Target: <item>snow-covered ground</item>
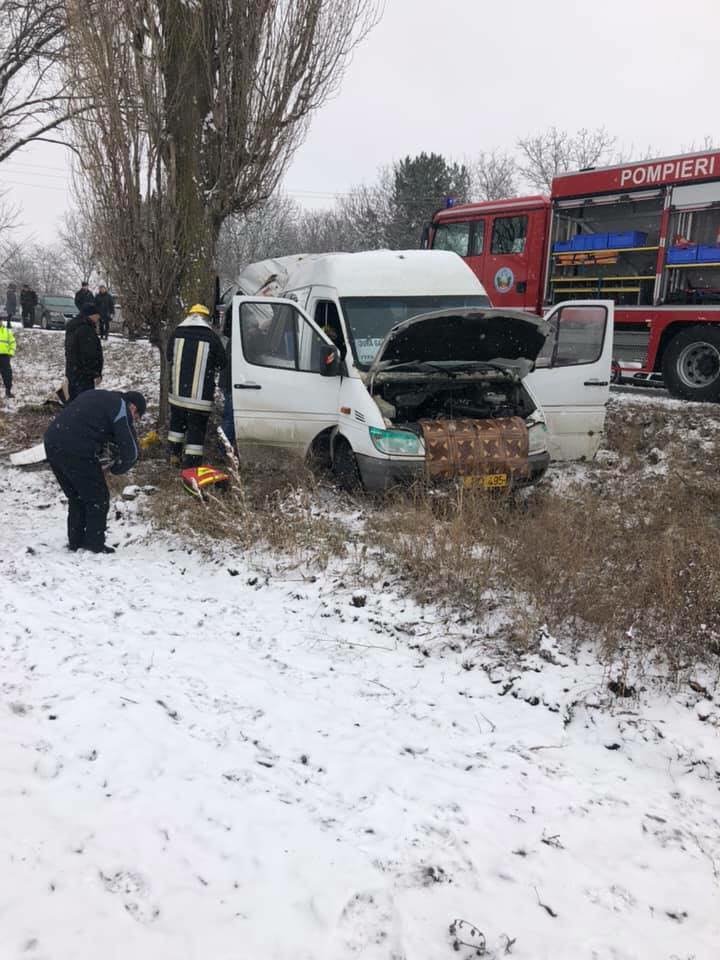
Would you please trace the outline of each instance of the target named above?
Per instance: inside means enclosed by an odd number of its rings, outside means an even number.
[[[632,698],[612,697],[589,642],[572,655],[547,636],[540,650],[508,668],[492,636],[493,622],[468,623],[407,601],[394,577],[364,582],[340,565],[319,576],[217,547],[206,551],[150,528],[141,497],[111,510],[111,541],[121,546],[114,556],[69,555],[64,547],[64,506],[47,471],[15,471],[0,460],[4,509],[0,655],[0,958],[41,960],[340,960],[437,960],[474,955],[468,946],[455,953],[447,927],[460,917],[484,932],[489,956],[538,960],[715,960],[720,953],[720,712],[717,690],[655,691],[649,684]],[[53,333],[24,333],[16,368],[18,401],[0,417],[48,392],[41,370]],[[114,342],[108,353],[107,384],[119,385],[139,364],[152,371],[148,345]]]

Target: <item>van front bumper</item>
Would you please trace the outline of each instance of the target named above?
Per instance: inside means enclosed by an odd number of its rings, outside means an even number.
[[[400,485],[409,485],[427,478],[424,459],[382,459],[356,453],[358,467],[364,488],[370,493],[380,493]],[[549,466],[550,456],[547,450],[529,455],[528,460],[529,470],[527,476],[516,478],[515,483],[522,486],[532,484],[541,478]]]
[[[356,458],[363,486],[368,492],[375,493],[383,492],[397,485],[407,485],[425,479],[425,459],[383,459],[356,453]]]

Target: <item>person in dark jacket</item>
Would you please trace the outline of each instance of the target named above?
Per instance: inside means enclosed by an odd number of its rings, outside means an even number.
[[[167,358],[170,364],[170,383],[169,387],[170,421],[168,436],[171,464],[179,465],[182,457],[182,467],[193,467],[202,465],[207,424],[214,402],[216,372],[225,368],[226,354],[221,339],[209,324],[209,311],[204,305],[196,304],[191,309],[188,316],[176,329],[167,349]]]
[[[95,297],[95,303],[98,309],[100,317],[99,334],[102,339],[109,339],[110,318],[114,315],[114,299],[105,286],[101,284]]]
[[[46,455],[55,476],[68,501],[68,548],[73,551],[83,549],[96,553],[115,553],[114,548],[105,545],[109,495],[104,473],[106,469],[117,476],[126,473],[137,461],[139,453],[134,423],[145,414],[146,402],[142,393],[98,390],[84,393],[62,410],[49,426],[44,437]],[[99,458],[107,443],[113,444],[114,460],[104,468]]]
[[[17,299],[16,286],[14,283],[10,283],[7,288],[6,294],[5,309],[8,321],[12,321],[17,311]]]
[[[32,327],[35,320],[35,308],[38,302],[38,298],[36,292],[29,287],[28,284],[23,284],[20,295],[20,299],[23,327]]]
[[[81,313],[83,305],[94,302],[95,298],[90,288],[87,280],[83,280],[80,288],[76,293],[74,299],[76,307]]]
[[[79,315],[67,323],[65,336],[66,377],[68,381],[69,397],[71,401],[81,393],[99,386],[103,368],[103,355],[102,346],[95,327],[99,321],[98,309],[93,302],[84,305]]]

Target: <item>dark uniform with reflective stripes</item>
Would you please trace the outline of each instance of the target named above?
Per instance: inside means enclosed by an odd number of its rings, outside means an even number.
[[[71,550],[82,548],[97,552],[104,552],[109,495],[99,455],[108,441],[114,445],[116,452],[110,471],[114,474],[125,474],[138,459],[138,445],[128,404],[134,403],[141,417],[145,409],[145,401],[140,393],[93,390],[78,395],[52,422],[45,433],[44,442],[47,457],[54,474],[68,500],[68,544]]]
[[[182,463],[185,468],[202,465],[207,424],[214,402],[216,373],[226,366],[226,354],[221,340],[201,314],[191,314],[177,327],[167,351],[167,358],[171,365],[169,394],[170,410],[170,423],[168,435],[171,457],[179,459],[184,454]]]

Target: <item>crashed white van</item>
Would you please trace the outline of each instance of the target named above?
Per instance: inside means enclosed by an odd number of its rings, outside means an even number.
[[[456,254],[441,251],[376,252],[297,256],[255,263],[246,269],[229,295],[234,419],[238,445],[272,445],[326,460],[343,484],[379,492],[399,482],[424,477],[461,477],[465,483],[497,488],[531,482],[543,474],[550,459],[589,459],[597,450],[603,429],[610,377],[613,305],[603,301],[570,301],[556,307],[543,319],[514,310],[492,309],[480,281]]]

